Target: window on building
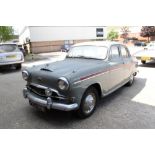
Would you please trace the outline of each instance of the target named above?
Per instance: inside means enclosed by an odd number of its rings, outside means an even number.
[[[65,40],[64,43],[66,45],[70,45],[74,44],[74,41],[72,40]]]
[[[103,28],[96,28],[96,37],[103,37],[104,35],[104,33]]]

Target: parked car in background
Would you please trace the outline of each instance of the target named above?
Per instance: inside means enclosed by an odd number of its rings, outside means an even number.
[[[143,48],[145,49],[155,49],[155,42],[151,42],[145,47]]]
[[[137,62],[135,62],[128,49],[125,45],[114,42],[101,41],[97,42],[92,42],[80,43],[75,45],[71,47],[65,60],[47,64],[23,70],[22,75],[23,79],[27,81],[26,87],[24,88],[23,93],[24,97],[29,100],[30,105],[43,109],[56,109],[66,111],[76,111],[79,116],[83,118],[90,116],[93,113],[100,98],[105,96],[113,92],[124,85],[131,86],[134,81],[134,77],[137,72]]]
[[[0,67],[8,67],[15,66],[17,70],[18,69],[21,69],[21,65],[24,61],[24,57],[23,54],[19,48],[18,48],[17,44],[11,43],[1,43],[0,46]]]
[[[68,52],[70,49],[72,45],[68,44],[66,44],[62,46],[61,49],[62,52]]]
[[[153,49],[147,49],[141,50],[135,53],[134,56],[139,60],[141,60],[141,63],[144,64],[147,62],[152,61],[154,61],[155,59],[155,49],[151,48]]]
[[[147,43],[138,41],[133,44],[136,46],[146,46],[146,44]]]

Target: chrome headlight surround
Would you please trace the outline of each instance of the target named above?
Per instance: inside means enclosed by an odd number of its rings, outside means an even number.
[[[52,95],[52,90],[48,88],[45,90],[45,93],[47,97],[51,97]]]
[[[24,70],[23,72],[22,70],[22,75],[23,79],[27,81],[30,75],[30,73],[28,71]]]
[[[58,88],[61,90],[68,90],[69,86],[69,84],[68,80],[64,77],[60,77],[58,80]]]

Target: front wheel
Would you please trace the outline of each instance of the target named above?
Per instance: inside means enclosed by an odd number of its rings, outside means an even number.
[[[95,110],[98,100],[99,99],[97,90],[93,87],[91,87],[87,89],[82,98],[79,110],[78,109],[77,113],[80,118],[85,118],[90,116]]]

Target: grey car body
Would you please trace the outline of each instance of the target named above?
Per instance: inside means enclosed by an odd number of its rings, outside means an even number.
[[[76,58],[67,58],[62,61],[60,61],[49,64],[33,67],[22,72],[27,75],[27,84],[23,91],[24,97],[29,99],[30,103],[34,105],[40,105],[41,107],[45,107],[49,109],[55,109],[67,111],[76,110],[80,109],[81,101],[85,93],[90,87],[94,87],[97,91],[99,97],[103,97],[111,93],[122,86],[127,83],[133,83],[133,78],[137,71],[136,67],[136,63],[130,54],[126,46],[118,43],[104,41],[100,42],[89,42],[77,44],[71,48],[78,47],[87,46],[94,47],[98,47],[103,46],[107,48],[107,53],[105,59],[81,58],[82,57]],[[58,85],[58,81],[62,78],[68,83],[68,90],[61,90]],[[53,92],[51,96],[46,96],[47,93],[49,89]],[[120,49],[123,48],[125,54],[123,56]],[[112,55],[112,48],[114,53],[113,58]],[[118,56],[116,52],[115,52],[116,48],[118,51]],[[87,97],[91,99],[91,96]]]

